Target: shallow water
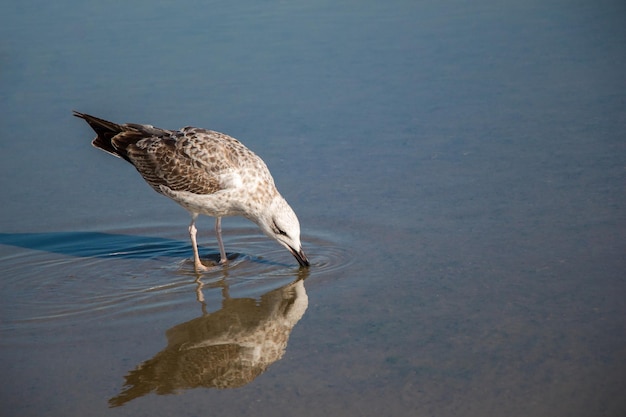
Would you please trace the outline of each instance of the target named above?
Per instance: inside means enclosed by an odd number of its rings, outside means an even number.
[[[481,2],[351,2],[137,3],[121,6],[89,2],[2,5],[1,21],[0,208],[0,368],[7,382],[0,389],[0,414],[9,416],[138,415],[249,415],[620,416],[626,411],[626,259],[626,179],[624,7],[620,2]],[[120,122],[148,123],[169,129],[195,124],[237,136],[267,162],[279,188],[301,219],[304,246],[313,267],[301,271],[292,256],[244,219],[224,219],[222,232],[231,263],[198,276],[193,272],[185,211],[148,188],[130,165],[90,147],[91,129],[70,115],[72,108]],[[218,256],[210,218],[198,223],[201,254],[208,264]]]

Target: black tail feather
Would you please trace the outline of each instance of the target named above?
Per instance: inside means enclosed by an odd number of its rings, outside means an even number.
[[[119,125],[115,123],[86,114],[75,111],[72,112],[74,116],[84,119],[96,133],[97,137],[92,141],[92,145],[116,156],[124,158],[111,143],[111,139],[123,131],[123,128]]]

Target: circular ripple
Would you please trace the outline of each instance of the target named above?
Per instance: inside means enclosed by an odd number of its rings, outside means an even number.
[[[338,271],[352,263],[352,258],[347,250],[330,237],[322,234],[303,236],[304,249],[311,263],[310,268],[300,268],[297,262],[290,253],[277,243],[260,234],[257,229],[241,227],[228,230],[224,242],[229,260],[228,265],[218,265],[219,255],[216,249],[200,247],[201,259],[206,266],[214,266],[201,274],[202,280],[210,282],[221,279],[225,275],[227,277],[230,288],[247,289],[246,293],[257,293],[270,287],[275,288],[297,278],[305,278],[310,282],[325,279],[339,277]],[[186,258],[169,267],[177,269],[178,273],[196,277],[192,260],[189,252]]]
[[[336,237],[322,233],[303,236],[305,250],[311,262],[311,268],[301,269],[290,253],[275,242],[262,235],[253,227],[224,227],[224,241],[230,262],[226,266],[218,265],[199,276],[193,269],[191,246],[184,228],[167,225],[145,230],[117,230],[109,233],[91,232],[0,234],[0,261],[3,267],[3,279],[0,285],[0,299],[3,303],[3,319],[0,328],[15,343],[18,333],[27,338],[46,330],[54,336],[58,327],[71,328],[73,323],[91,321],[100,325],[116,326],[125,321],[140,321],[148,315],[164,314],[186,304],[194,305],[201,293],[216,292],[216,298],[224,286],[228,286],[231,296],[244,297],[257,297],[298,278],[306,278],[308,282],[337,278],[340,270],[351,262],[351,256],[337,241]],[[208,265],[219,260],[213,233],[200,238],[201,259]]]

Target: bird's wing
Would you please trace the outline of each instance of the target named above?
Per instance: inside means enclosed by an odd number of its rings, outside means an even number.
[[[229,178],[231,173],[237,168],[233,161],[230,140],[225,141],[224,137],[232,140],[234,145],[239,144],[243,149],[248,150],[235,139],[219,133],[197,128],[185,128],[176,132],[167,131],[151,132],[156,134],[139,140],[129,140],[125,149],[129,159],[143,177],[157,192],[161,192],[160,186],[165,186],[174,191],[183,191],[203,195],[214,193],[229,186],[228,180],[225,184],[224,178]],[[114,139],[116,143],[124,141],[124,132]],[[126,135],[131,136],[138,133],[129,131]]]

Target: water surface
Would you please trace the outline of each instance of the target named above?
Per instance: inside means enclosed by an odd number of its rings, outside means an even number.
[[[198,2],[110,4],[90,2],[6,3],[0,14],[0,98],[3,110],[0,116],[0,366],[6,382],[0,390],[1,415],[300,416],[338,415],[449,416],[619,416],[624,414],[626,381],[626,247],[625,50],[624,7],[619,1],[583,2],[560,1],[480,2]],[[170,129],[195,124],[237,136],[267,162],[279,188],[301,219],[304,248],[313,266],[301,272],[291,255],[243,219],[223,220],[224,243],[232,263],[198,277],[193,271],[185,210],[152,191],[129,165],[91,147],[90,127],[71,116],[72,108],[116,121],[147,123]],[[209,261],[218,257],[211,219],[198,221],[201,255]]]

